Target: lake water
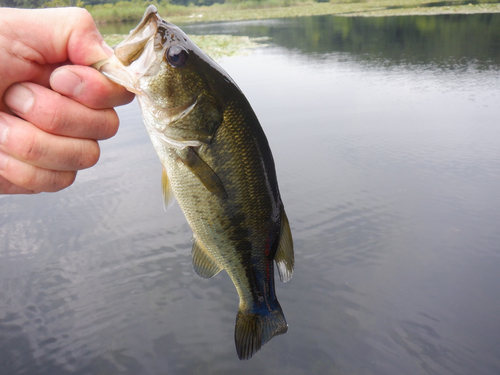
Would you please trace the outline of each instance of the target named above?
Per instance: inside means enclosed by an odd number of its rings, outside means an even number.
[[[277,294],[290,326],[288,334],[274,338],[249,361],[239,362],[234,349],[233,332],[238,300],[233,284],[224,272],[209,280],[201,279],[192,270],[190,252],[192,234],[177,204],[164,213],[160,185],[161,166],[145,131],[136,102],[118,109],[122,125],[118,135],[102,144],[102,158],[96,167],[80,173],[75,184],[61,193],[0,197],[0,375],[121,374],[338,374],[353,375],[450,374],[499,375],[500,365],[500,15],[485,15],[377,18],[338,18],[329,16],[185,26],[191,34],[229,34],[272,38],[248,55],[222,59],[221,63],[246,94],[260,119],[273,151],[282,195],[291,224],[296,250],[296,271],[290,283],[277,285]]]

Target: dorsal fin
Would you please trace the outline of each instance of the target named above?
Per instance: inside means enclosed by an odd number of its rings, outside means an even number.
[[[279,275],[282,282],[286,282],[290,280],[292,276],[293,272],[294,264],[294,260],[293,241],[288,219],[284,210],[283,209],[281,217],[281,232],[278,249],[274,259],[276,263],[278,270]]]
[[[202,244],[195,238],[193,240],[192,253],[192,257],[193,267],[196,273],[200,276],[204,278],[211,278],[217,274],[223,269],[213,256],[209,254]]]

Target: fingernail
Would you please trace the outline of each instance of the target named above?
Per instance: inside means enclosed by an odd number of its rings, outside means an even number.
[[[32,91],[25,86],[21,84],[15,84],[8,90],[4,99],[7,106],[13,111],[17,114],[23,115],[28,112],[31,108],[34,102],[34,95]]]
[[[83,90],[84,85],[82,80],[80,76],[70,70],[63,68],[58,69],[51,75],[50,82],[52,89],[64,95],[72,97],[76,97],[80,95]]]
[[[4,170],[8,160],[10,156],[2,151],[0,151],[0,170]]]

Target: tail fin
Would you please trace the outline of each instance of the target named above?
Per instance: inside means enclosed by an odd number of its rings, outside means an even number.
[[[272,311],[260,310],[257,312],[245,311],[239,310],[236,318],[235,337],[235,341],[237,353],[240,360],[250,359],[258,350],[273,337],[277,335],[287,333],[288,326],[281,308],[277,300],[276,305]]]

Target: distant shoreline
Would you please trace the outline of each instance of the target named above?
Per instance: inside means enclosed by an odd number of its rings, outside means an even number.
[[[302,4],[288,7],[279,7],[263,9],[230,10],[223,6],[215,7],[181,7],[195,13],[187,15],[164,15],[160,8],[160,15],[169,21],[178,24],[192,22],[208,22],[249,20],[305,16],[316,15],[357,16],[370,17],[416,15],[463,14],[494,13],[500,13],[500,4],[488,4],[484,6],[423,7],[413,6],[414,7],[397,8],[398,1],[387,1],[347,4],[313,3]],[[256,39],[226,35],[191,35],[194,41],[213,58],[218,59],[243,53],[248,53],[253,49],[265,45],[266,40]],[[123,26],[117,34],[104,32],[103,35],[106,42],[112,46],[121,42],[127,35],[128,31],[127,27],[133,28],[138,21],[132,21]],[[404,1],[405,5],[411,2],[416,5],[416,1]],[[113,30],[115,24],[100,24],[113,26],[108,30]],[[348,5],[354,8],[341,7],[341,5]],[[360,5],[364,5],[364,10],[360,10]],[[212,11],[218,7],[219,11]],[[384,10],[380,4],[384,5]],[[347,9],[352,9],[348,13]]]
[[[500,4],[484,2],[479,4],[466,4],[466,1],[458,0],[447,1],[446,3],[455,5],[442,6],[443,0],[367,0],[363,2],[350,2],[346,0],[335,3],[331,2],[323,3],[298,1],[294,2],[283,0],[281,5],[277,1],[266,7],[257,3],[221,4],[215,4],[211,6],[194,6],[158,5],[159,14],[171,22],[193,23],[198,22],[251,20],[320,15],[333,15],[347,17],[371,17],[394,16],[421,15],[461,14],[500,13]],[[146,7],[138,3],[131,3],[131,7],[99,6],[93,6],[87,7],[97,23],[109,23],[140,20]]]

